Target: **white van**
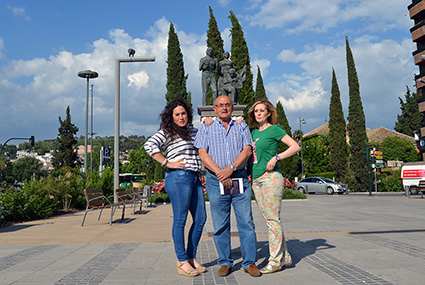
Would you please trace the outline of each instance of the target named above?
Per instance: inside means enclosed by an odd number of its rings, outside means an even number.
[[[415,194],[419,193],[417,188],[420,180],[425,180],[425,162],[423,161],[419,161],[417,162],[407,162],[402,165],[401,174],[401,180],[402,188],[405,192],[407,186],[411,194]]]

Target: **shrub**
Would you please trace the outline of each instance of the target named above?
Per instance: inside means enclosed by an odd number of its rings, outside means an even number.
[[[17,190],[11,187],[4,190],[4,191],[0,196],[0,205],[1,203],[3,208],[1,214],[0,225],[4,225],[10,222],[19,222],[49,217],[57,210],[57,202],[48,191],[39,185],[26,182],[21,190]]]
[[[283,192],[282,200],[291,199],[305,199],[308,197],[305,194],[299,191],[293,190],[289,188],[285,188]]]
[[[378,186],[378,191],[381,192],[398,192],[403,191],[401,187],[401,171],[399,170],[397,171],[391,171],[391,172],[387,177],[383,178],[380,179],[380,181],[377,186]],[[374,185],[372,185],[373,189]]]
[[[153,204],[157,203],[170,202],[170,200],[167,194],[168,193],[155,193],[151,195],[151,200]]]

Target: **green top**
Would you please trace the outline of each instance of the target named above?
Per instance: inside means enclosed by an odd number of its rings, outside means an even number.
[[[255,129],[252,131],[253,145],[253,163],[252,178],[254,179],[259,177],[263,175],[266,171],[267,164],[274,155],[275,157],[279,143],[279,142],[287,133],[278,125],[271,125],[266,129],[262,131]],[[281,172],[277,162],[274,171]]]

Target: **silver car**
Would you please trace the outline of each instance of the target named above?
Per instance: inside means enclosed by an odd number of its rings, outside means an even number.
[[[297,190],[307,194],[314,193],[326,193],[329,195],[336,193],[343,194],[347,192],[347,184],[338,183],[330,179],[321,177],[309,177],[304,179],[303,179],[296,183],[295,190]]]

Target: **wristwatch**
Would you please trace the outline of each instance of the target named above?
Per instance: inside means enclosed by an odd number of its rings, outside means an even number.
[[[237,170],[237,168],[232,164],[230,165],[233,172]]]

